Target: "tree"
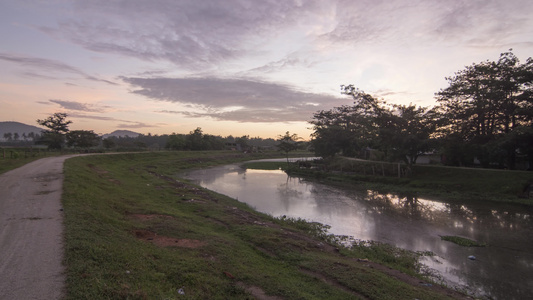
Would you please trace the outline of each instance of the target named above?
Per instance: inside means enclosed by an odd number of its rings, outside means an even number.
[[[90,130],[91,131],[83,130],[73,130],[75,131],[70,131],[66,133],[66,139],[68,147],[85,148],[89,148],[94,147],[99,145],[101,139],[94,131]]]
[[[195,130],[190,132],[186,137],[186,148],[189,150],[204,150],[203,139],[203,132],[201,128],[197,127]]]
[[[110,149],[116,146],[116,144],[113,138],[109,137],[102,140],[102,141],[104,148],[109,149]]]
[[[67,126],[73,122],[66,119],[68,114],[64,113],[54,113],[53,115],[47,118],[42,120],[38,119],[37,122],[40,125],[48,128],[48,130],[44,130],[41,137],[43,143],[47,144],[50,149],[61,149],[64,143],[65,139],[65,135],[69,130]]]
[[[422,107],[399,105],[389,105],[384,100],[380,100],[356,88],[352,85],[342,85],[341,93],[352,97],[355,105],[336,107],[328,111],[320,111],[314,114],[314,120],[309,123],[314,125],[313,139],[311,143],[316,154],[323,157],[333,156],[339,153],[345,156],[367,158],[367,151],[373,150],[377,153],[381,153],[383,158],[396,161],[401,160],[409,164],[415,163],[418,156],[434,147],[432,143],[436,124],[437,111]]]
[[[10,132],[6,133],[3,134],[4,139],[8,140],[6,141],[11,141],[13,137],[13,134]]]
[[[327,111],[322,110],[314,114],[313,119],[310,123],[314,125],[311,144],[316,155],[324,157],[330,157],[340,153],[346,156],[354,156],[358,150],[366,146],[366,140],[362,139],[368,131],[364,122],[355,115],[353,107],[349,106],[340,106]]]
[[[384,152],[388,158],[395,161],[401,160],[410,165],[415,164],[418,156],[428,151],[432,150],[435,146],[432,136],[435,131],[437,114],[435,110],[430,110],[424,107],[418,107],[411,104],[407,106],[403,105],[393,105],[392,110],[383,110],[380,116],[376,121],[379,127],[378,136],[378,142],[375,143],[376,148]]]
[[[301,138],[296,134],[290,134],[288,130],[284,135],[279,135],[277,141],[280,142],[276,145],[279,150],[285,152],[286,154],[287,162],[288,167],[289,165],[289,152],[296,150],[298,147],[298,142]]]
[[[174,133],[173,133],[168,137],[167,142],[165,147],[168,149],[175,150],[181,150],[185,149],[186,145],[186,139],[183,135]]]
[[[449,87],[443,89],[436,94],[442,112],[444,121],[440,130],[445,138],[453,137],[456,142],[466,144],[472,153],[465,153],[466,156],[477,157],[483,166],[487,167],[496,160],[501,161],[501,156],[504,155],[505,164],[511,169],[515,167],[515,160],[518,147],[516,143],[511,142],[508,135],[522,127],[530,128],[533,124],[533,102],[532,98],[533,90],[533,62],[530,57],[525,64],[521,64],[516,56],[510,51],[501,54],[498,61],[486,61],[468,66],[463,70],[456,72],[454,76],[445,78],[449,81]],[[497,145],[507,145],[503,151]]]
[[[314,114],[314,120],[309,123],[314,125],[311,144],[316,154],[323,157],[333,156],[339,153],[345,156],[357,156],[364,150],[370,147],[377,141],[378,127],[376,120],[381,117],[385,110],[382,106],[380,101],[372,96],[356,88],[352,85],[341,85],[341,93],[352,97],[354,103],[351,107],[346,105],[334,108],[328,111],[320,111]]]
[[[250,147],[249,144],[249,136],[247,135],[243,135],[245,136],[240,137],[236,139],[235,138],[235,143],[239,145],[240,145],[240,149],[243,151],[248,151]]]

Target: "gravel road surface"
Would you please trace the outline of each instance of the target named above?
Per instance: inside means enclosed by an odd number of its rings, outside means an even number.
[[[73,156],[60,156],[40,159],[19,168],[0,175],[0,299],[61,299],[65,293],[65,272],[62,262],[64,252],[63,245],[63,218],[61,206],[61,199],[63,176],[63,164],[66,159]]]

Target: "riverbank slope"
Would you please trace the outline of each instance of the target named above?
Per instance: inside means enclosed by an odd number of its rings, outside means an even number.
[[[466,299],[463,294],[429,283],[417,276],[416,254],[384,245],[346,249],[335,245],[322,226],[297,220],[277,219],[257,212],[243,203],[198,187],[172,176],[185,169],[262,158],[230,152],[167,152],[161,153],[119,154],[111,156],[88,156],[68,160],[65,165],[65,179],[63,197],[64,206],[67,279],[67,298],[168,299],[183,297],[193,299],[334,299]]]

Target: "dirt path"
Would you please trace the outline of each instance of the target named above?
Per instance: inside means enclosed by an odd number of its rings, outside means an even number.
[[[64,252],[63,245],[63,239],[61,198],[63,177],[63,164],[66,159],[73,156],[60,156],[40,159],[19,168],[0,175],[0,299],[59,299],[64,295],[65,283],[65,274],[62,262]]]

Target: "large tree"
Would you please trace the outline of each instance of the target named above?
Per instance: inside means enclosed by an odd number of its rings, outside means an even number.
[[[341,93],[352,97],[354,104],[350,106],[346,105],[334,108],[327,111],[322,110],[314,114],[313,119],[310,123],[314,125],[311,144],[316,154],[323,157],[327,157],[339,154],[347,156],[358,156],[361,151],[369,147],[373,147],[376,140],[378,129],[376,120],[383,112],[380,101],[372,96],[367,94],[351,85],[343,85],[341,88]]]
[[[42,131],[41,139],[44,144],[47,144],[50,149],[61,149],[65,141],[65,135],[69,130],[68,126],[73,122],[67,119],[68,114],[64,113],[54,113],[54,114],[45,119],[38,119],[36,123],[49,129]]]
[[[101,140],[101,137],[93,131],[81,130],[74,130],[66,133],[67,146],[71,147],[82,148],[88,149],[87,148],[98,146]]]
[[[499,162],[510,168],[514,168],[518,145],[518,137],[527,131],[521,128],[530,128],[533,124],[532,100],[533,62],[530,57],[525,64],[520,64],[519,59],[510,51],[501,54],[497,61],[486,61],[468,66],[447,78],[449,86],[436,94],[445,121],[441,129],[442,135],[449,144],[452,140],[466,145],[465,150],[472,151],[463,155],[478,158],[483,165],[487,166],[492,163]],[[517,130],[522,134],[512,134]],[[509,139],[516,136],[517,139]]]
[[[165,147],[168,149],[175,150],[181,150],[185,149],[187,141],[186,140],[185,136],[181,134],[172,133],[172,134],[168,136],[167,142]]]
[[[352,97],[354,104],[349,106],[336,107],[328,111],[320,111],[314,114],[314,119],[310,123],[314,125],[313,139],[311,143],[316,154],[323,157],[332,156],[336,154],[355,157],[366,158],[367,150],[379,150],[382,154],[382,158],[395,161],[401,160],[409,164],[415,163],[418,156],[424,152],[430,150],[433,146],[431,142],[435,127],[436,111],[422,107],[399,105],[389,105],[384,100],[380,100],[356,88],[352,85],[342,85],[341,93]]]
[[[415,164],[418,157],[424,153],[432,150],[436,147],[433,137],[435,131],[437,114],[434,110],[423,107],[418,107],[412,104],[408,105],[392,105],[392,108],[383,111],[376,120],[379,128],[378,133],[378,138],[375,147],[383,152],[389,160],[397,161],[400,160],[410,165]]]

